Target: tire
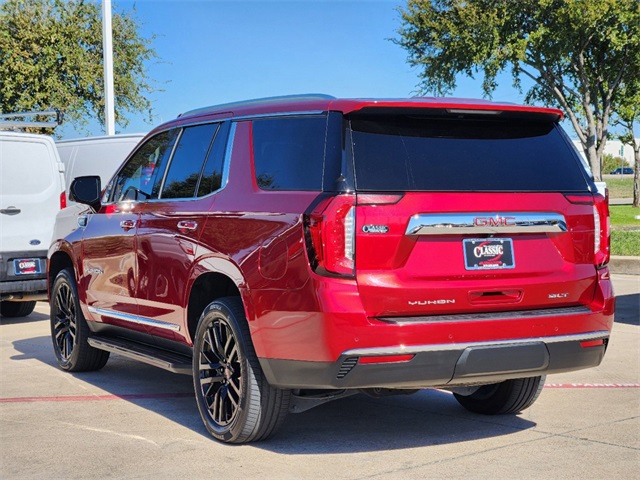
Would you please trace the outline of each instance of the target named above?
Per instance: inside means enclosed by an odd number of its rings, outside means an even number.
[[[63,370],[73,372],[92,371],[101,369],[107,363],[110,353],[90,346],[87,341],[89,334],[89,330],[79,304],[77,289],[73,271],[69,269],[63,269],[56,277],[51,291],[50,308],[50,315],[51,333],[54,351],[59,365]]]
[[[15,302],[11,301],[2,301],[0,304],[0,315],[4,317],[22,317],[27,316],[32,313],[36,305],[36,301]]]
[[[274,433],[283,422],[288,412],[291,392],[270,386],[263,373],[253,347],[242,303],[238,297],[227,297],[216,300],[206,307],[199,321],[195,337],[193,360],[193,375],[196,400],[201,417],[208,431],[214,438],[227,443],[246,443],[265,439]]]
[[[531,406],[536,400],[540,394],[544,385],[546,376],[535,377],[509,380],[496,384],[484,385],[470,395],[462,395],[454,393],[456,400],[466,409],[473,412],[487,415],[502,414],[510,414],[517,413]]]

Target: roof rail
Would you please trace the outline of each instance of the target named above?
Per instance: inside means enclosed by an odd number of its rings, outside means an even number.
[[[336,97],[324,94],[315,94],[311,93],[309,94],[291,95],[267,97],[242,101],[228,103],[209,106],[196,109],[185,112],[178,115],[179,118],[184,116],[198,114],[203,114],[225,108],[242,107],[247,106],[268,104],[272,103],[320,100],[334,100]]]
[[[14,129],[31,127],[46,128],[55,128],[63,123],[64,114],[58,109],[51,109],[53,110],[29,112],[9,113],[0,113],[0,129]],[[34,117],[55,117],[46,121],[36,121]],[[33,117],[30,121],[25,118],[30,118]]]

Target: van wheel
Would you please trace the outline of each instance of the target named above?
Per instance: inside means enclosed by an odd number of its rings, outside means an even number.
[[[519,412],[531,406],[536,400],[540,394],[543,388],[546,376],[535,377],[509,380],[496,384],[484,385],[470,395],[462,395],[454,392],[454,397],[463,407],[472,412],[489,415],[498,414],[511,414]]]
[[[206,307],[199,321],[195,337],[193,361],[193,373],[195,394],[198,408],[203,421],[210,434],[217,439],[229,443],[246,443],[267,438],[283,423],[289,408],[290,391],[278,389],[269,385],[263,373],[253,347],[242,303],[238,297],[225,297],[217,300]]]
[[[0,315],[4,317],[22,317],[27,316],[32,313],[36,305],[36,301],[16,302],[8,301],[0,302]]]
[[[89,330],[79,304],[76,284],[73,272],[69,269],[64,269],[57,275],[51,291],[50,314],[51,332],[54,350],[59,365],[62,369],[73,372],[90,371],[101,369],[106,364],[110,353],[90,346],[87,341],[89,334]]]

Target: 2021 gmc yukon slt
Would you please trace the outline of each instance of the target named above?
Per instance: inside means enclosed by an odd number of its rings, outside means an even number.
[[[71,235],[55,240],[48,255],[53,348],[61,367],[70,372],[103,368],[111,351],[193,377],[197,405],[208,432],[221,441],[239,443],[263,439],[275,431],[289,411],[300,412],[326,401],[359,392],[380,396],[431,387],[449,389],[464,408],[484,414],[516,413],[534,403],[548,374],[598,366],[605,352],[613,320],[614,300],[607,264],[609,257],[609,208],[559,124],[562,114],[559,110],[480,101],[427,98],[396,100],[335,99],[324,95],[265,99],[193,110],[155,129],[139,144],[103,190],[97,177],[78,177],[71,187],[71,199],[92,206]]]

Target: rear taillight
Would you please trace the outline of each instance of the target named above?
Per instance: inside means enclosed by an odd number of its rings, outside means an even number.
[[[60,208],[61,210],[67,207],[67,203],[66,192],[63,191],[60,195]]]
[[[305,233],[310,264],[316,273],[322,274],[326,273],[353,276],[355,264],[355,213],[356,197],[352,194],[345,194],[326,198],[320,202],[308,213],[304,215]]]
[[[599,268],[603,267],[609,262],[610,256],[610,220],[608,204],[608,199],[597,193],[594,197],[593,213],[594,217],[594,264]]]

